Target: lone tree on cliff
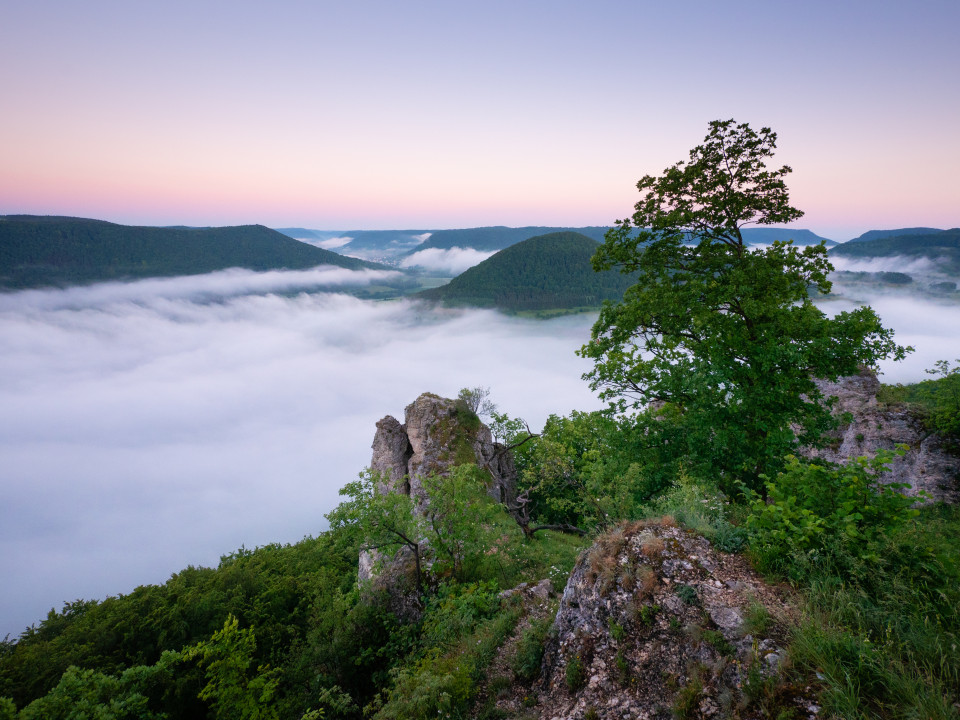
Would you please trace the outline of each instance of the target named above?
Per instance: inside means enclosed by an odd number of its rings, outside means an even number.
[[[866,306],[828,318],[809,300],[809,286],[828,294],[830,265],[824,244],[800,249],[782,241],[760,250],[746,247],[740,229],[746,225],[785,224],[804,214],[790,205],[784,178],[792,169],[765,167],[776,145],[776,133],[727,120],[711,122],[704,143],[690,151],[690,160],[667,168],[660,177],[645,176],[636,184],[642,196],[631,219],[619,220],[593,258],[595,271],[612,269],[641,274],[619,304],[606,304],[580,354],[595,361],[594,369],[583,377],[620,412],[656,401],[665,404],[660,421],[649,425],[653,443],[672,438],[671,455],[689,457],[701,470],[717,472],[728,491],[742,482],[757,489],[760,475],[777,470],[783,456],[799,443],[816,443],[832,421],[812,378],[837,378],[889,357],[902,358],[909,349],[898,346],[873,310]]]

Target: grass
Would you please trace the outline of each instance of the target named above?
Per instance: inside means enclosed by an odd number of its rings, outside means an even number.
[[[530,682],[536,679],[540,674],[545,645],[552,622],[553,615],[551,614],[544,618],[533,622],[521,635],[518,641],[516,652],[512,664],[513,671],[520,680]]]
[[[926,507],[918,521],[878,541],[871,560],[839,559],[808,578],[804,592],[807,603],[805,615],[791,642],[789,654],[798,668],[821,679],[823,707],[827,713],[846,718],[960,718],[960,606],[960,507]]]

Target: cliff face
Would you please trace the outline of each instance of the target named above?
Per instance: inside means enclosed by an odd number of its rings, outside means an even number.
[[[432,474],[445,474],[454,465],[473,462],[491,472],[490,495],[500,503],[512,498],[515,492],[515,472],[509,457],[502,445],[494,442],[489,428],[456,401],[425,392],[405,408],[405,422],[401,424],[389,414],[378,422],[372,448],[371,468],[381,474],[383,491],[404,492],[413,497],[418,507],[427,501],[421,479]]]
[[[539,718],[619,718],[726,717],[749,704],[750,683],[757,685],[777,671],[784,657],[787,623],[791,613],[786,592],[763,581],[751,569],[743,556],[718,553],[705,538],[676,526],[670,519],[628,524],[602,536],[581,557],[566,584],[544,657],[537,694]],[[814,713],[805,688],[794,688],[784,704],[795,708],[795,717],[809,717]]]
[[[498,502],[511,502],[515,499],[516,473],[509,453],[501,444],[494,442],[490,429],[475,415],[456,401],[426,392],[405,408],[405,420],[403,424],[389,414],[377,422],[370,467],[381,476],[380,491],[407,494],[413,499],[415,512],[423,512],[429,501],[423,486],[423,479],[433,474],[443,475],[456,465],[473,462],[491,473],[487,491]],[[369,580],[374,576],[375,554],[364,552],[360,559],[360,581]],[[391,575],[399,568],[391,568]]]
[[[905,483],[911,485],[908,495],[924,491],[935,500],[954,502],[960,500],[958,489],[958,476],[960,472],[960,458],[945,451],[940,437],[925,430],[918,420],[901,408],[881,406],[877,399],[881,383],[871,371],[865,371],[861,374],[842,378],[835,383],[818,379],[817,384],[824,396],[837,396],[833,414],[841,419],[841,425],[828,439],[830,444],[820,449],[805,448],[801,454],[813,458],[819,458],[832,462],[842,463],[853,457],[864,456],[872,457],[878,449],[894,450],[897,444],[906,444],[909,448],[904,456],[895,458],[884,478],[886,482]]]

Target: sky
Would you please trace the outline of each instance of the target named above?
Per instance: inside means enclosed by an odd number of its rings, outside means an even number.
[[[325,229],[432,229],[486,225],[599,225],[630,215],[639,177],[671,166],[704,138],[709,120],[731,118],[779,133],[777,161],[791,165],[792,201],[807,214],[795,225],[841,241],[873,228],[960,226],[960,44],[955,42],[960,6],[955,0],[807,2],[486,1],[251,2],[38,1],[4,3],[0,13],[0,213],[70,214],[132,224],[226,225],[252,223]]]

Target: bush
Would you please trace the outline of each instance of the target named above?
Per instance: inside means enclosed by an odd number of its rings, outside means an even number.
[[[565,682],[568,689],[571,693],[576,692],[584,686],[586,681],[586,674],[584,665],[579,655],[570,658],[567,663],[565,670]]]
[[[894,456],[891,452],[880,450],[874,459],[858,458],[843,466],[835,467],[803,462],[792,456],[787,459],[786,469],[767,485],[767,501],[754,494],[746,524],[751,536],[750,549],[762,570],[784,573],[797,580],[830,553],[855,557],[868,557],[872,551],[870,541],[896,528],[918,514],[912,506],[916,500],[901,493],[908,485],[896,483],[883,485],[879,479]]]
[[[516,653],[513,660],[512,669],[519,679],[528,682],[537,678],[540,673],[546,640],[551,624],[551,619],[548,617],[534,622],[522,633],[517,644]]]

